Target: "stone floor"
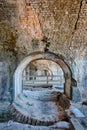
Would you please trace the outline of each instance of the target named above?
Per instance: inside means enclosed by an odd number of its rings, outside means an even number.
[[[1,102],[0,105],[0,130],[67,130],[65,129],[69,130],[70,125],[69,122],[64,121],[60,121],[55,123],[53,125],[47,126],[45,126],[41,125],[43,126],[38,126],[26,124],[20,123],[14,121],[15,119],[11,117],[13,116],[9,113],[10,111],[8,110],[11,110],[11,104],[7,102]],[[42,111],[45,115],[45,117],[47,112],[47,116],[48,115],[50,115],[50,111],[51,110],[47,111],[46,108],[47,110],[48,106],[52,105],[52,104],[48,104],[50,103],[46,104],[44,104],[43,110],[44,108],[45,110],[44,110]],[[58,104],[54,104],[53,102],[53,104],[54,105],[51,111],[53,111],[54,106]],[[36,112],[38,112],[37,109],[36,110],[35,108]],[[55,115],[55,111],[54,113],[51,113]],[[47,105],[47,108],[45,106]],[[45,112],[45,111],[46,109],[46,111],[46,113]],[[10,119],[12,120],[9,120]]]
[[[43,100],[45,101],[41,100],[36,100],[32,98],[29,97],[29,98],[23,95],[20,95],[17,100],[18,101],[14,103],[13,106],[16,110],[13,109],[12,107],[12,114],[14,114],[15,112],[16,111],[19,111],[21,113],[26,117],[28,117],[26,118],[33,120],[30,122],[35,123],[32,125],[36,124],[34,125],[40,125],[40,123],[43,125],[50,125],[55,123],[59,121],[66,120],[66,116],[64,111],[62,107],[60,106],[59,105],[58,101],[49,101]],[[16,112],[16,114],[17,116],[17,112]],[[21,118],[20,116],[19,118]],[[20,115],[21,117],[21,114]],[[18,117],[17,118],[18,120]]]
[[[69,122],[64,121],[60,121],[56,123],[53,124],[55,125],[45,126],[38,126],[20,123],[14,121],[14,118],[13,120],[9,120],[11,119],[11,115],[9,115],[9,110],[8,110],[10,107],[10,103],[6,102],[5,103],[1,102],[0,103],[0,130],[20,130],[18,129],[25,130],[67,130],[65,129],[69,130],[69,124],[70,126]],[[81,124],[84,128],[84,130],[87,130],[87,105],[82,104],[82,102],[80,103],[71,103],[71,105],[72,105],[80,110],[80,111],[86,116],[82,118],[78,117],[75,119],[78,119]],[[4,117],[4,121],[3,119]]]
[[[4,104],[3,101],[0,105],[0,122],[3,122],[1,123],[0,124],[0,130],[20,130],[18,129],[25,130],[64,130],[68,129],[69,130],[70,125],[69,122],[66,122],[66,115],[64,110],[59,104],[58,99],[57,99],[60,94],[60,91],[59,94],[56,90],[52,90],[52,91],[45,89],[47,90],[41,91],[43,90],[28,91],[26,91],[19,95],[18,96],[15,101],[15,102],[11,104],[5,102]],[[21,123],[18,123],[19,122]]]
[[[66,104],[66,100],[67,101],[65,97],[62,93],[58,92],[56,91],[52,91],[45,89],[47,90],[41,91],[43,90],[28,91],[23,91],[23,93],[19,95],[18,96],[14,103],[11,104],[7,102],[0,102],[0,130],[20,130],[18,129],[25,130],[70,130],[71,128],[71,122],[68,121],[70,120],[67,120],[66,114],[63,108],[64,108],[64,104]],[[87,130],[87,104],[80,102],[82,103],[75,103],[71,102],[71,106],[69,106],[70,111],[73,110],[71,111],[75,110],[74,113],[76,112],[76,117],[74,116],[74,117],[81,125],[84,130]],[[81,113],[79,116],[77,109],[74,108],[78,108],[85,116],[86,117],[82,117]],[[63,104],[61,108],[59,101],[58,100],[59,98],[57,97],[60,97],[62,101],[60,102]],[[62,95],[62,97],[61,98],[61,93]],[[78,124],[80,127],[79,123]]]

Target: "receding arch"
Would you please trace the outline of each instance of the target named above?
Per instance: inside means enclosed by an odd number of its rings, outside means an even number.
[[[40,71],[46,71],[52,76],[53,75],[52,70],[51,70],[47,67],[45,67],[41,70],[37,70],[36,72],[38,73]]]
[[[14,96],[14,100],[16,100],[16,97],[20,94],[22,93],[22,73],[23,71],[29,63],[35,60],[37,60],[44,59],[53,61],[59,65],[60,65],[60,66],[62,69],[64,73],[65,82],[64,87],[65,92],[64,90],[64,92],[68,98],[71,98],[71,72],[68,66],[64,61],[62,58],[57,55],[53,53],[47,52],[48,53],[40,52],[35,52],[37,53],[32,53],[21,62],[17,68],[14,75],[14,88],[15,92]]]

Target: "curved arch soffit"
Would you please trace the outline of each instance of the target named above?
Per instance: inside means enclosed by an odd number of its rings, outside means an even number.
[[[42,71],[45,70],[51,75],[53,75],[52,71],[47,67],[43,67],[42,69],[38,69],[36,72]]]

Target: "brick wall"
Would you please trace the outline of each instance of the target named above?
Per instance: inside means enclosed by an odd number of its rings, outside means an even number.
[[[13,84],[13,74],[20,61],[23,59],[32,52],[37,51],[43,51],[45,45],[41,41],[44,37],[45,36],[50,43],[48,50],[57,54],[61,54],[65,58],[67,63],[70,67],[72,71],[72,75],[77,81],[77,85],[80,90],[84,98],[85,96],[85,88],[87,88],[87,85],[83,83],[87,77],[87,71],[85,71],[86,66],[87,64],[86,59],[87,61],[87,4],[86,0],[79,1],[77,0],[59,0],[61,1],[55,0],[56,1],[50,0],[34,0],[36,1],[30,0],[25,0],[27,1],[21,0],[10,0],[8,1],[4,0],[0,0],[0,62],[6,62],[8,65],[10,69],[9,70],[10,86],[11,90],[13,87],[12,82]],[[38,45],[36,47],[32,46],[37,43],[38,41]],[[79,64],[80,62],[80,66],[79,68]],[[82,71],[80,70],[83,69]]]

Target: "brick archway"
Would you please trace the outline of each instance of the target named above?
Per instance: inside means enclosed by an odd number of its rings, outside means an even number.
[[[44,59],[53,61],[59,65],[63,71],[64,73],[65,82],[64,87],[64,91],[65,95],[69,98],[71,98],[71,72],[68,66],[64,61],[62,58],[57,55],[53,53],[48,52],[50,53],[48,53],[40,52],[34,52],[36,53],[32,53],[21,62],[17,68],[14,75],[14,91],[15,89],[14,96],[14,100],[16,100],[17,96],[22,93],[22,73],[23,71],[29,63],[35,60],[37,60]]]

